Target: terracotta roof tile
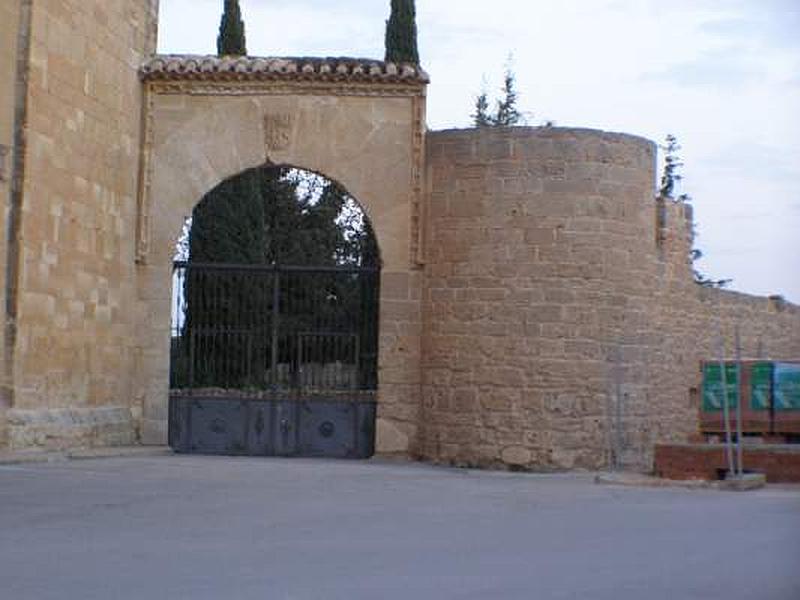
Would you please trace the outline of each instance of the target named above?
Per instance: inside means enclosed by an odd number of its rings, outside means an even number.
[[[384,83],[428,84],[430,79],[423,69],[410,64],[399,64],[368,59],[342,57],[338,58],[307,58],[225,57],[189,55],[156,55],[147,61],[140,69],[142,80],[184,80],[188,79],[230,81],[235,80],[283,80]]]

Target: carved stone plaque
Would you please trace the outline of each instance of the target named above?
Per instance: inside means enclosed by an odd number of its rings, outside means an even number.
[[[276,113],[274,114],[265,114],[264,119],[265,145],[268,151],[285,151],[290,147],[292,139],[294,120],[293,115],[286,113]]]

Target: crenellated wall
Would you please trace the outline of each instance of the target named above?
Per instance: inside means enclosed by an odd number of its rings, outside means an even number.
[[[696,428],[696,407],[691,404],[689,389],[698,384],[698,361],[710,355],[714,319],[720,302],[730,337],[734,320],[741,323],[746,353],[755,353],[755,338],[761,335],[763,352],[777,357],[800,355],[800,314],[795,306],[779,310],[767,300],[700,288],[692,280],[688,257],[691,244],[687,206],[654,199],[655,145],[641,138],[589,130],[550,128],[518,128],[435,132],[428,135],[427,170],[429,189],[426,272],[424,301],[422,457],[449,463],[544,469],[607,466],[615,443],[621,450],[620,460],[631,467],[646,467],[655,441],[683,439]]]

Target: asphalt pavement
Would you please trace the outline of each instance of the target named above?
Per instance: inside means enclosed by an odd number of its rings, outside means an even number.
[[[292,459],[226,458],[164,455],[77,460],[0,466],[0,598],[11,600],[36,599],[208,599],[245,600],[390,599],[800,600],[800,487],[771,487],[749,492],[602,486],[594,483],[592,474],[538,475],[449,469],[419,464]]]

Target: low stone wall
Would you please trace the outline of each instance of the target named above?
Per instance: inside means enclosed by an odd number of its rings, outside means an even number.
[[[80,447],[117,446],[133,445],[138,442],[136,419],[129,407],[98,407],[94,408],[76,408],[41,410],[12,410],[8,412],[9,449],[39,448],[49,450],[57,450]]]

